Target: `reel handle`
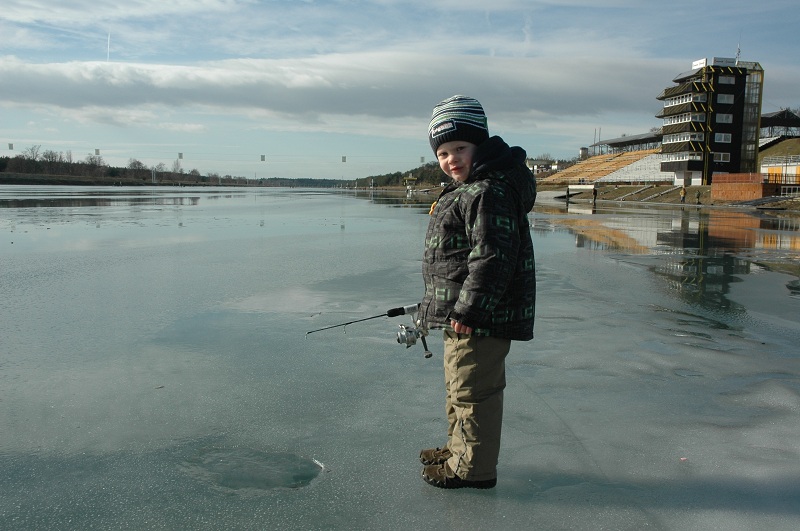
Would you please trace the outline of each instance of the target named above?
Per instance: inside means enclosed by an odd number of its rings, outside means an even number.
[[[426,340],[424,335],[420,337],[421,341],[423,345],[425,353],[424,352],[424,357],[427,359],[431,358],[433,354],[429,351]]]

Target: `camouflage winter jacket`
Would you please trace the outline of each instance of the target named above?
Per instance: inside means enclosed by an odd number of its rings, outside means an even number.
[[[534,253],[527,214],[532,210],[536,195],[535,180],[525,164],[525,151],[518,147],[510,147],[496,135],[477,147],[473,160],[473,168],[469,179],[463,183],[454,182],[443,190],[432,210],[426,236],[423,263],[425,295],[420,306],[420,317],[429,328],[447,328],[453,319],[473,328],[473,334],[518,340],[530,340],[533,336],[535,289]]]

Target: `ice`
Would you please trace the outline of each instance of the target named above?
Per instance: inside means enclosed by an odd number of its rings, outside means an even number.
[[[772,214],[611,206],[595,210],[543,200],[531,216],[539,282],[535,340],[514,344],[508,360],[503,439],[497,488],[487,491],[440,491],[420,480],[419,449],[443,444],[445,428],[440,336],[434,331],[428,341],[434,357],[426,361],[421,344],[406,349],[394,340],[399,324],[411,324],[409,317],[380,318],[305,336],[307,331],[380,313],[420,300],[422,243],[432,197],[281,189],[124,189],[0,187],[0,528],[339,529],[797,529],[800,525],[800,363],[800,303],[791,266],[797,263],[798,224]]]

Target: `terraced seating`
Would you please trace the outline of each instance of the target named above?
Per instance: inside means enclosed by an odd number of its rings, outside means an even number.
[[[600,181],[604,183],[652,182],[669,182],[673,180],[674,176],[671,172],[662,172],[660,168],[661,164],[661,157],[658,151],[615,171],[601,178]]]
[[[562,183],[593,182],[641,160],[646,157],[660,152],[659,148],[650,150],[634,151],[593,156],[549,177],[545,178],[542,182],[549,183]]]

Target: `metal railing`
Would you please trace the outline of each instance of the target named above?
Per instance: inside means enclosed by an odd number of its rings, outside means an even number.
[[[796,165],[800,164],[800,155],[789,155],[785,156],[770,156],[764,157],[762,161],[762,165],[769,166],[775,166]]]
[[[800,197],[800,185],[795,185],[793,186],[781,186],[780,191],[780,197]]]

